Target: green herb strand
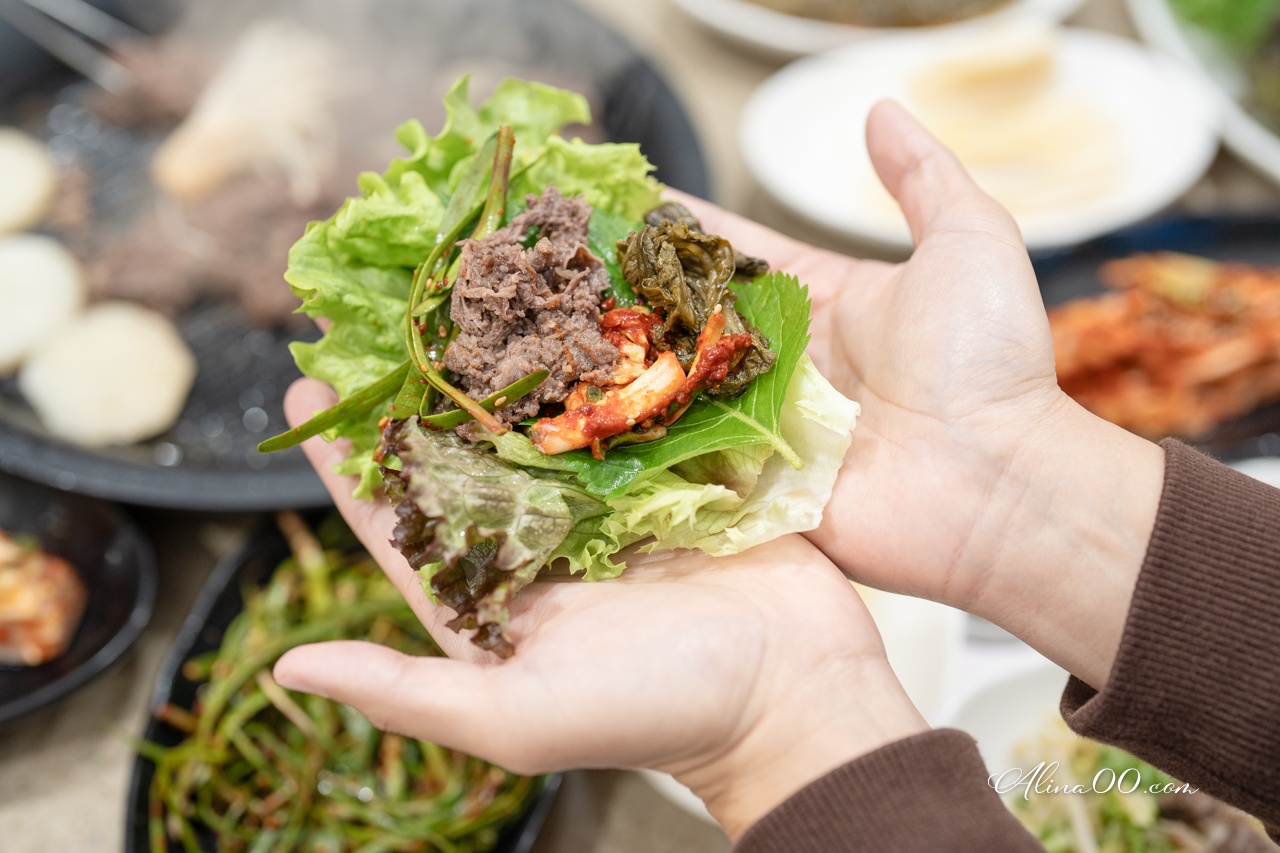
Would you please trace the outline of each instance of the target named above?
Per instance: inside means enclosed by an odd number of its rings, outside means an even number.
[[[406,360],[385,376],[351,395],[295,428],[260,443],[257,450],[262,453],[269,453],[290,448],[324,431],[371,413],[400,388],[410,368],[410,362]]]
[[[427,271],[433,270],[438,260],[450,251],[460,235],[463,220],[438,244],[415,276],[416,282],[411,291],[406,314],[406,331],[411,359],[415,367],[428,382],[491,432],[500,434],[506,431],[506,427],[467,395],[444,379],[427,353],[421,332],[414,319],[414,307],[432,285],[432,278],[423,276]],[[487,235],[500,221],[505,208],[507,191],[509,187],[512,152],[514,147],[514,134],[510,126],[503,126],[498,130],[489,188],[474,237]]]
[[[294,556],[282,563],[265,587],[246,592],[245,607],[226,631],[194,710],[199,723],[185,741],[171,748],[130,740],[156,767],[149,791],[148,836],[152,853],[200,852],[199,832],[206,828],[215,833],[218,851],[284,853],[299,850],[423,849],[475,853],[490,848],[497,837],[495,829],[518,815],[538,789],[538,780],[518,777],[457,752],[377,731],[358,711],[317,696],[291,693],[270,679],[270,666],[287,648],[318,639],[361,639],[385,644],[407,654],[441,654],[394,587],[366,555],[349,556],[325,549],[301,519],[286,512],[279,519]]]
[[[411,367],[389,411],[389,416],[396,420],[402,420],[419,411],[422,405],[423,398],[429,386],[425,378],[416,367]]]
[[[544,369],[535,372],[498,391],[479,402],[479,406],[490,412],[509,404],[525,396],[544,382],[549,377],[549,371]],[[467,411],[458,409],[421,418],[421,423],[426,427],[437,430],[452,429],[473,419]]]

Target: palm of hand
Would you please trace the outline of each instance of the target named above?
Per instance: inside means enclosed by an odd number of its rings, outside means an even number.
[[[520,652],[502,667],[512,695],[538,696],[539,717],[502,749],[526,770],[593,765],[607,754],[611,763],[631,767],[652,767],[685,775],[764,725],[763,711],[794,702],[797,694],[831,687],[818,673],[834,670],[852,671],[859,657],[883,654],[879,637],[861,601],[837,569],[800,537],[790,536],[737,556],[715,560],[699,553],[628,555],[628,569],[618,581],[594,584],[558,583],[536,584],[512,613],[512,634]],[[807,622],[829,627],[822,632],[798,632],[795,627]]]
[[[791,536],[718,561],[698,554],[632,555],[622,579],[596,584],[538,583],[514,600],[510,629],[518,654],[502,664],[443,626],[453,613],[428,602],[410,568],[387,540],[395,520],[387,504],[354,502],[350,483],[331,472],[347,448],[313,439],[303,445],[344,515],[452,659],[414,659],[364,643],[334,643],[292,650],[276,667],[281,683],[355,705],[379,725],[469,751],[518,771],[537,772],[572,766],[645,766],[671,770],[696,789],[733,836],[800,786],[857,755],[925,727],[889,670],[870,616],[835,565],[801,537]],[[808,283],[813,303],[811,355],[836,387],[862,404],[864,415],[835,491],[843,512],[809,536],[828,553],[839,555],[841,569],[877,586],[941,598],[949,587],[978,588],[989,542],[977,534],[1000,524],[989,516],[1005,472],[1066,399],[1056,387],[1050,338],[1031,267],[1011,219],[969,183],[958,166],[907,118],[881,114],[877,166],[912,221],[919,249],[905,265],[858,261],[808,247],[692,199],[687,202],[707,228]],[[306,379],[293,387],[285,404],[294,423],[335,402],[330,388]]]

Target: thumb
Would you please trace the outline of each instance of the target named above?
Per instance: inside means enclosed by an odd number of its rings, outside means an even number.
[[[871,160],[885,187],[901,206],[917,247],[932,233],[954,230],[988,232],[1022,247],[1023,241],[1017,225],[1005,209],[976,185],[959,160],[897,102],[885,99],[875,105],[868,116],[866,135]]]
[[[287,689],[316,694],[359,710],[379,729],[426,740],[479,757],[524,776],[561,768],[542,766],[528,746],[536,741],[529,729],[529,706],[512,695],[514,686],[501,667],[485,666],[438,657],[418,657],[404,654],[374,643],[359,641],[334,641],[296,647],[285,653],[276,663],[272,677]]]

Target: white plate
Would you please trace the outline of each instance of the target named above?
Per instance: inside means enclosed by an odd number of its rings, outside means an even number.
[[[1018,744],[1033,738],[1059,716],[1060,699],[1069,674],[1046,659],[1040,658],[1028,662],[1016,670],[980,687],[966,697],[941,721],[941,725],[961,729],[974,737],[985,763],[992,774],[1000,774],[1016,766],[1015,750]]]
[[[1238,99],[1246,93],[1246,82],[1243,69],[1233,58],[1225,55],[1194,29],[1175,17],[1164,0],[1126,0],[1137,30],[1147,42],[1183,62],[1206,82],[1218,98],[1223,117],[1222,134],[1224,142],[1232,152],[1274,180],[1280,183],[1280,138],[1243,109]]]
[[[740,145],[749,168],[765,190],[798,215],[835,233],[901,249],[911,247],[910,234],[899,211],[873,193],[876,183],[865,144],[865,121],[870,108],[882,98],[895,98],[910,106],[908,92],[911,78],[943,57],[972,52],[974,34],[951,31],[885,37],[798,61],[766,80],[749,99],[740,122]],[[1057,30],[1057,86],[1064,96],[1088,100],[1116,127],[1124,158],[1122,176],[1112,192],[1074,208],[1018,218],[1027,246],[1033,250],[1066,246],[1118,229],[1159,211],[1183,194],[1206,171],[1217,149],[1219,111],[1216,98],[1202,80],[1176,63],[1126,39],[1086,30]]]
[[[679,7],[702,24],[744,47],[776,57],[793,58],[817,53],[878,36],[915,31],[922,29],[858,27],[785,14],[745,0],[673,0]],[[929,27],[930,31],[974,26],[992,22],[1028,21],[1044,24],[1059,24],[1083,5],[1084,0],[1014,0],[991,12],[968,20]]]
[[[691,815],[712,824],[718,825],[701,799],[688,788],[669,774],[647,769],[642,769],[637,772],[657,791],[672,803]]]
[[[1259,481],[1276,488],[1280,488],[1280,459],[1273,457],[1260,457],[1258,458],[1246,459],[1227,463],[1230,467]]]

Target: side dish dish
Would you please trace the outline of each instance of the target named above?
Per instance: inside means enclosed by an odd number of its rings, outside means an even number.
[[[413,655],[442,655],[392,584],[367,554],[343,552],[338,539],[352,540],[349,532],[327,536],[327,549],[298,516],[285,512],[279,519],[293,552],[263,587],[248,593],[243,610],[227,628],[220,649],[186,661],[182,671],[189,680],[206,681],[194,709],[162,705],[156,715],[189,736],[171,749],[140,741],[136,748],[157,765],[150,790],[150,850],[165,853],[171,840],[187,851],[201,850],[198,836],[212,831],[219,851],[445,850],[472,853],[492,849],[502,826],[521,814],[540,783],[433,744],[379,731],[355,709],[317,696],[288,692],[270,677],[274,662],[293,646],[324,640],[357,639],[379,643]]]
[[[448,122],[435,138],[411,121],[397,135],[410,152],[381,175],[362,175],[363,196],[351,199],[328,221],[313,224],[291,252],[287,277],[309,315],[331,320],[322,341],[292,346],[300,369],[337,389],[341,402],[260,449],[280,450],[317,434],[351,439],[350,456],[337,470],[360,477],[357,496],[369,499],[380,484],[398,511],[395,541],[430,593],[455,611],[454,629],[475,629],[474,642],[505,657],[514,651],[504,632],[511,598],[547,566],[593,580],[617,576],[625,566],[613,556],[627,545],[652,537],[651,548],[699,548],[710,554],[732,553],[819,522],[860,410],[823,380],[806,355],[810,302],[801,283],[708,233],[685,208],[662,201],[649,164],[635,145],[570,143],[555,133],[566,123],[591,121],[585,98],[540,84],[507,79],[479,109],[471,107],[465,77],[447,95]]]
[[[60,656],[68,647],[84,612],[86,601],[86,588],[75,570],[65,559],[43,552],[35,541],[25,541],[0,531],[0,665],[38,666]]]
[[[1079,738],[1057,717],[1035,739],[1019,746],[1020,769],[1036,780],[1028,787],[1025,783],[1007,791],[1004,798],[1015,815],[1039,839],[1049,853],[1271,853],[1279,849],[1267,839],[1259,823],[1243,813],[1181,783],[1119,749]],[[1079,785],[1089,790],[1083,793],[1054,792],[1052,788]],[[1011,786],[1015,778],[1005,775],[1002,781]],[[1033,773],[1042,761],[1043,771]]]
[[[1090,411],[1131,431],[1156,440],[1171,435],[1193,439],[1204,436],[1217,425],[1280,398],[1280,271],[1166,252],[1131,256],[1102,265],[1099,278],[1116,292],[1093,298],[1073,301],[1049,310],[1060,387]]]

